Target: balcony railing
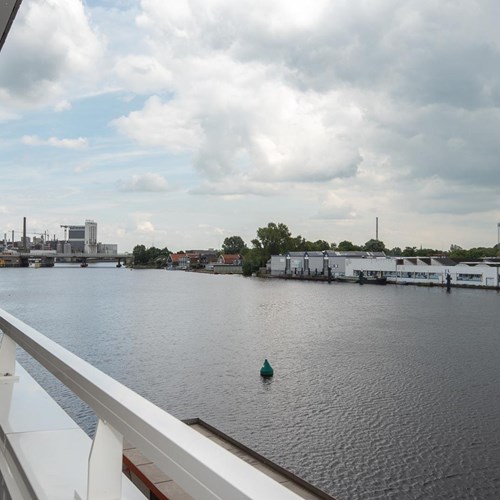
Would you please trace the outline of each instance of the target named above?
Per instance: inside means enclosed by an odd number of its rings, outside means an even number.
[[[88,460],[87,490],[83,494],[75,490],[75,498],[98,500],[122,498],[122,444],[124,438],[155,463],[157,467],[170,477],[183,489],[193,497],[207,499],[290,499],[299,497],[289,490],[195,431],[168,413],[161,409],[5,311],[0,309],[0,329],[3,333],[0,346],[0,376],[3,384],[16,384],[16,344],[22,348],[93,409],[98,418],[97,428]],[[20,468],[30,469],[29,457],[18,458]],[[47,460],[51,460],[51,452],[49,448],[45,452]],[[0,401],[0,407],[7,411],[6,401]],[[0,445],[0,458],[5,449],[5,442],[3,449]],[[9,440],[0,429],[3,440]],[[25,373],[23,369],[18,376],[23,377]]]

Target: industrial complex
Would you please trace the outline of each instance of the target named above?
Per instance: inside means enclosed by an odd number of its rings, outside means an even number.
[[[0,267],[26,267],[31,264],[40,264],[36,267],[52,267],[56,259],[68,261],[85,262],[89,259],[97,260],[116,259],[120,257],[117,244],[102,243],[97,240],[97,222],[87,219],[83,225],[60,225],[64,232],[64,240],[59,240],[54,234],[52,239],[47,231],[42,233],[36,232],[28,232],[26,217],[23,217],[23,228],[21,232],[12,231],[4,233],[4,237],[0,244]]]

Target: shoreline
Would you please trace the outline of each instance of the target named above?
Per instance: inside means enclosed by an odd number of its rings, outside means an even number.
[[[307,276],[293,275],[281,276],[264,273],[257,273],[256,277],[264,279],[275,279],[299,281],[309,281],[323,283],[327,283],[327,284],[336,282],[338,283],[355,284],[360,285],[357,282],[347,283],[337,279],[333,275],[330,279],[326,276]],[[439,283],[427,282],[429,283],[403,281],[399,282],[393,280],[387,279],[386,285],[411,286],[416,286],[428,288],[445,288],[447,287],[446,283]],[[476,289],[481,290],[490,290],[500,292],[500,286],[473,285],[461,284],[455,284],[451,283],[450,288]],[[379,286],[385,286],[385,284],[376,284]],[[365,286],[368,283],[364,283]]]

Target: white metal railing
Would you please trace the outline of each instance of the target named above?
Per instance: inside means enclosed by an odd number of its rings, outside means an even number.
[[[0,308],[0,329],[4,333],[0,346],[0,376],[15,377],[15,353],[17,344],[47,369],[93,409],[99,420],[89,459],[87,499],[115,499],[121,497],[122,442],[124,438],[154,462],[156,466],[175,481],[178,485],[195,498],[212,499],[287,499],[300,498],[294,493],[211,441],[177,419],[5,311]]]

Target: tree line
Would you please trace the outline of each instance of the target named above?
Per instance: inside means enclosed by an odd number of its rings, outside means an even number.
[[[136,245],[133,250],[134,262],[134,266],[139,267],[148,267],[161,268],[166,266],[166,261],[171,252],[169,251],[167,247],[160,249],[153,246],[147,249],[146,249],[145,245]]]
[[[356,251],[383,252],[387,255],[408,257],[417,256],[446,256],[455,260],[475,260],[484,257],[493,257],[500,256],[500,248],[498,244],[492,247],[477,247],[466,250],[453,243],[448,251],[437,249],[411,247],[407,245],[404,249],[397,247],[388,250],[382,240],[370,239],[363,245],[357,245],[347,240],[336,243],[330,243],[325,240],[310,241],[299,235],[294,237],[286,224],[270,222],[265,226],[257,229],[256,237],[250,241],[252,247],[248,247],[242,238],[236,235],[225,238],[220,253],[229,254],[240,254],[244,257],[243,271],[245,275],[250,275],[261,267],[265,266],[271,255],[283,254],[289,251],[323,251],[327,250],[340,251]],[[137,245],[133,250],[135,265],[161,268],[165,266],[168,256],[171,252],[167,248],[161,249],[153,247],[146,249],[144,245]]]

